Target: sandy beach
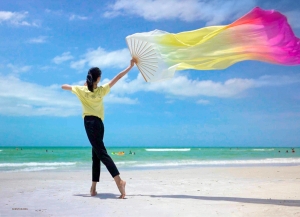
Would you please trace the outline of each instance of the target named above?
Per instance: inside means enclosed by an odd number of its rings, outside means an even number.
[[[1,186],[0,193],[0,216],[103,216],[215,216],[300,216],[300,166],[271,166],[269,167],[208,167],[150,170],[121,171],[122,178],[127,181],[126,196],[125,200],[117,199],[119,193],[109,173],[103,169],[100,182],[97,187],[98,195],[92,198],[89,194],[91,171],[67,171],[17,172],[0,172],[0,179]]]

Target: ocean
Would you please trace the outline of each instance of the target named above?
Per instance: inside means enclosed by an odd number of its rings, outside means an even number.
[[[281,147],[283,148],[232,148],[228,147],[220,148],[202,148],[204,147],[182,148],[156,148],[134,147],[127,148],[123,147],[107,147],[107,151],[111,156],[120,170],[136,170],[185,167],[234,166],[287,166],[300,165],[300,148],[295,148],[293,153],[292,148]],[[66,171],[91,169],[91,147],[0,147],[0,172],[5,172],[9,171],[18,172],[47,171],[51,170],[55,171]],[[101,169],[106,170],[103,164]]]

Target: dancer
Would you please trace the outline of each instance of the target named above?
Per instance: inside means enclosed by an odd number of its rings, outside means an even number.
[[[99,183],[100,173],[100,161],[104,164],[114,179],[117,186],[121,194],[119,198],[124,199],[126,194],[125,189],[126,182],[120,178],[120,174],[115,164],[111,158],[108,154],[103,142],[104,130],[103,119],[104,121],[104,114],[103,97],[109,93],[114,84],[131,70],[135,63],[135,59],[132,59],[129,66],[112,79],[109,83],[104,84],[98,87],[101,77],[101,70],[96,67],[91,68],[88,72],[86,82],[84,86],[73,86],[66,84],[62,85],[62,89],[71,91],[73,93],[78,97],[82,105],[84,122],[85,129],[89,140],[92,146],[92,185],[90,191],[91,196],[95,196],[97,194],[96,187],[98,181]]]

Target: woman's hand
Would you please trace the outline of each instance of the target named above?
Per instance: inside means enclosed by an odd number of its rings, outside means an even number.
[[[72,91],[72,86],[67,84],[65,84],[61,86],[63,90],[67,90]]]
[[[134,65],[135,63],[136,65],[137,61],[135,57],[133,57],[130,61],[130,67],[132,68]]]

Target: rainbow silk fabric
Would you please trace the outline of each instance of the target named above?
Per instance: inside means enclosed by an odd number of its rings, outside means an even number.
[[[174,34],[158,30],[144,33],[138,33],[125,37],[132,56],[138,59],[138,67],[146,81],[156,81],[173,77],[176,70],[194,69],[197,70],[209,70],[224,69],[235,63],[246,60],[253,60],[262,61],[274,64],[291,65],[296,65],[300,64],[300,40],[294,34],[284,15],[277,11],[271,10],[263,10],[257,7],[231,24],[220,26],[211,26],[191,31]]]

